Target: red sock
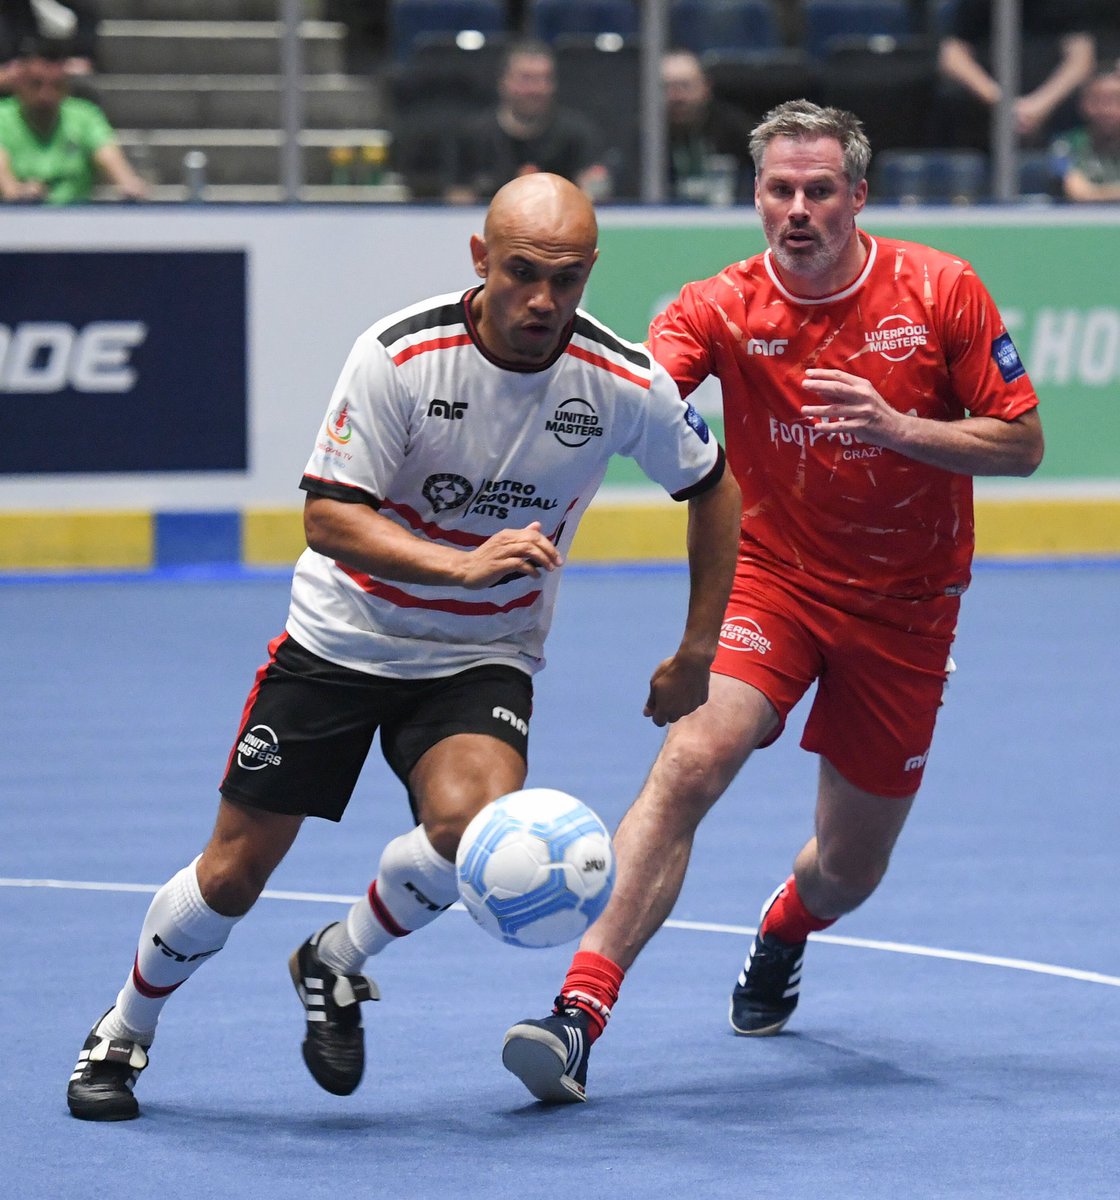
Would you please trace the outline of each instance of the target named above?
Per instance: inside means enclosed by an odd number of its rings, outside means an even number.
[[[616,1001],[625,972],[609,959],[591,951],[576,951],[561,990],[561,999],[569,1005],[580,1008],[590,1017],[588,1032],[589,1042],[593,1043],[602,1033]]]
[[[798,893],[794,876],[791,875],[768,910],[762,925],[762,932],[774,935],[786,942],[795,943],[805,941],[811,932],[822,930],[834,924],[836,918],[826,919],[818,918],[805,907]]]

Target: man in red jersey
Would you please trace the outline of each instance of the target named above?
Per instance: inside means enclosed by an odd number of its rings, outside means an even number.
[[[855,225],[865,204],[870,147],[855,116],[799,100],[775,107],[754,130],[750,146],[757,173],[755,200],[770,249],[691,285],[651,324],[649,346],[686,396],[710,374],[723,385],[728,459],[744,496],[739,561],[706,704],[673,725],[640,794],[614,835],[619,875],[611,902],[581,942],[550,1017],[518,1023],[507,1034],[502,1061],[539,1099],[555,1103],[584,1100],[589,1047],[605,1027],[626,970],[669,914],[680,891],[697,826],[754,750],[776,741],[793,706],[815,682],[816,692],[801,744],[821,758],[814,834],[797,855],[792,874],[766,903],[752,949],[731,996],[730,1022],[736,1034],[777,1034],[796,1007],[805,940],[866,900],[880,882],[920,784],[945,683],[961,593],[968,587],[973,546],[972,475],[1030,475],[1042,460],[1043,442],[1035,394],[993,301],[968,263],[922,245],[871,237]]]

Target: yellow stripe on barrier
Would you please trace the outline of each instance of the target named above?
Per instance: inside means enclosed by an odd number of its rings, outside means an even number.
[[[153,565],[154,518],[152,513],[127,511],[86,512],[0,513],[0,568],[15,571],[146,569]]]
[[[252,509],[244,512],[242,522],[242,560],[245,565],[254,566],[292,565],[306,547],[302,521],[302,510],[295,508],[278,509]]]
[[[976,500],[977,556],[993,558],[1114,557],[1120,554],[1120,499],[1094,498],[1086,499],[1008,500]],[[683,560],[685,554],[686,506],[604,506],[587,511],[569,555],[573,561]]]
[[[604,505],[590,508],[583,517],[569,554],[571,562],[594,562],[675,561],[684,559],[687,522],[687,505],[682,502],[656,505]]]
[[[131,511],[0,513],[0,571],[151,569],[154,564],[155,514]],[[977,554],[983,558],[1084,558],[1120,556],[1120,497],[1040,500],[983,499],[976,502]],[[685,556],[686,504],[606,504],[592,507],[584,517],[569,556],[572,562],[682,561]],[[291,566],[305,547],[300,508],[246,510],[242,517],[242,562],[249,566]]]
[[[1104,557],[1120,555],[1120,498],[1009,500],[977,500],[975,506],[978,557]]]

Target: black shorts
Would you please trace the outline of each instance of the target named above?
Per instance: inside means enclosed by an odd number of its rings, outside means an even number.
[[[260,669],[248,700],[220,789],[224,798],[276,813],[312,815],[338,821],[342,816],[379,727],[384,758],[407,788],[410,771],[427,750],[452,734],[487,734],[512,746],[527,762],[528,728],[532,706],[532,678],[517,668],[500,664],[479,666],[438,678],[401,680],[375,676],[334,664],[308,651],[285,634],[269,644],[269,661]],[[410,790],[409,798],[415,818],[417,809]]]

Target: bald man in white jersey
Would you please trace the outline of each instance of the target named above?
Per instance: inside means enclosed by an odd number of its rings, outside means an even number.
[[[358,339],[343,369],[302,479],[308,547],[296,565],[289,617],[250,693],[223,780],[216,826],[202,853],[157,892],[143,925],[134,963],[115,1002],[88,1035],[67,1089],[70,1111],[83,1120],[125,1120],[139,1115],[132,1085],[145,1066],[163,1004],[225,941],[256,900],[308,815],[340,821],[378,728],[384,755],[406,788],[416,826],[387,845],[367,894],[340,920],[313,934],[290,958],[291,976],[306,1013],[305,1063],[323,1089],[342,1096],[356,1089],[365,1067],[361,1004],[379,994],[362,970],[367,958],[435,919],[457,898],[454,858],[461,832],[484,804],[524,785],[533,675],[540,667],[565,552],[614,452],[630,455],[677,500],[687,502],[690,593],[680,646],[654,669],[644,714],[662,726],[703,705],[735,562],[739,494],[709,429],[646,349],[623,341],[577,307],[598,252],[594,209],[579,188],[557,176],[535,173],[499,190],[469,251],[481,285],[419,303],[379,321]]]

